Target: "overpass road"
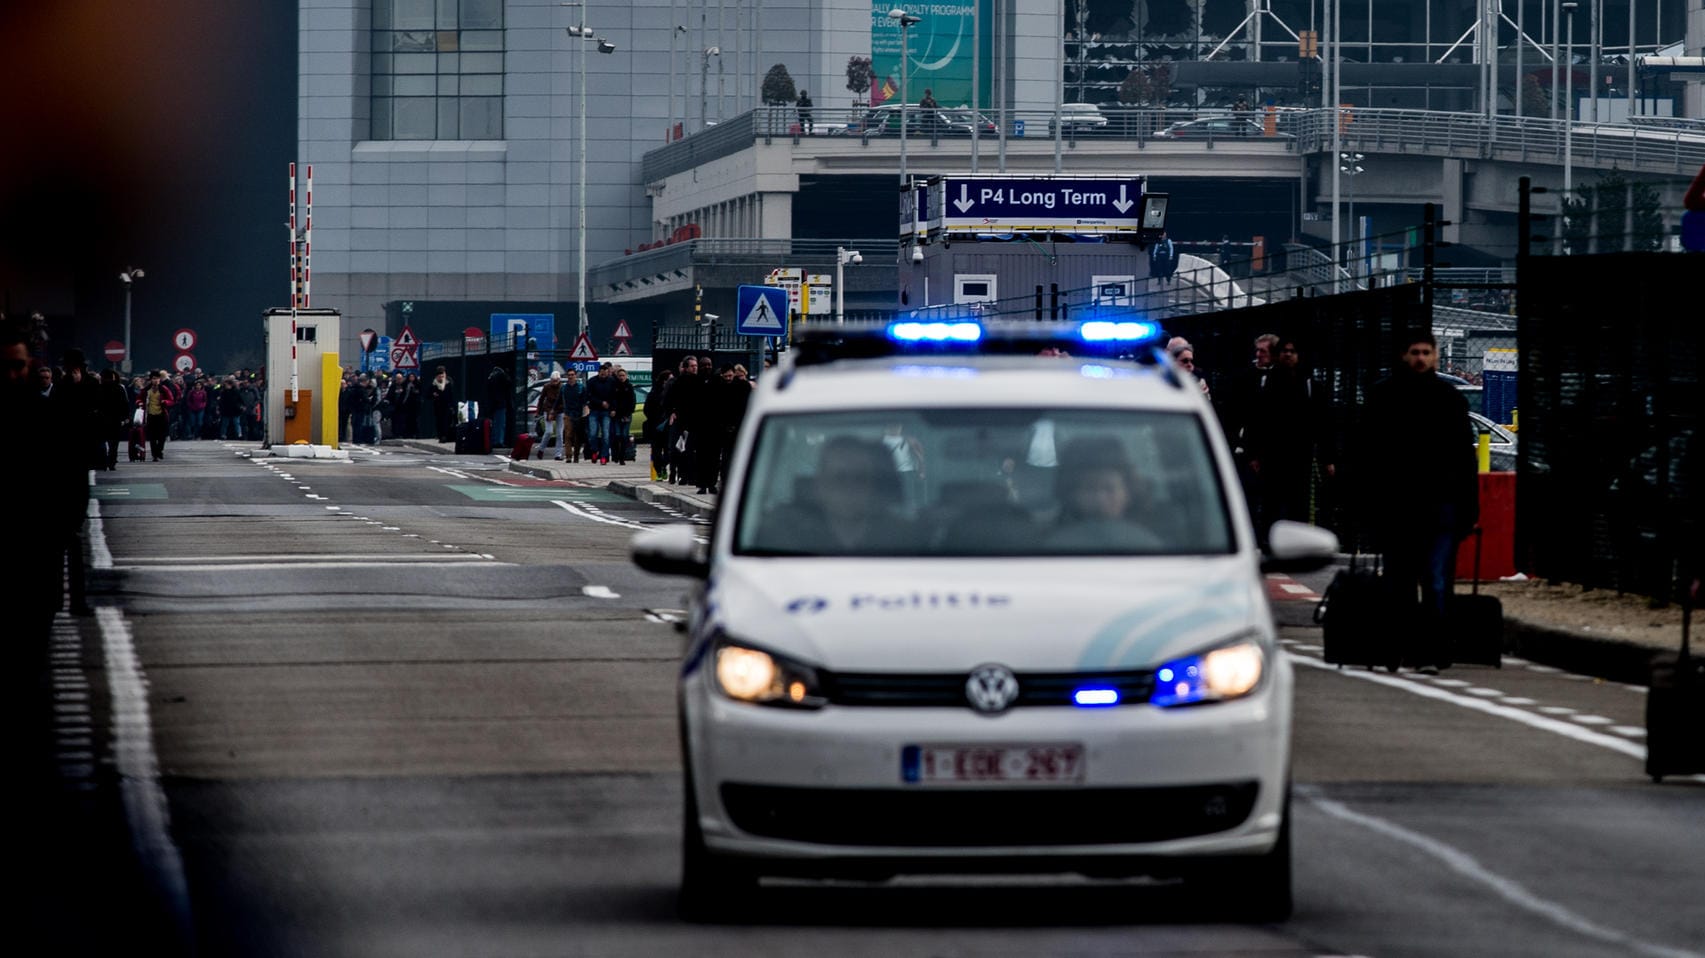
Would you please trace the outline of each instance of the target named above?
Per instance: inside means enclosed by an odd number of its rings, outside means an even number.
[[[522,479],[497,461],[388,448],[343,462],[253,459],[248,444],[176,443],[165,460],[98,474],[93,619],[62,619],[54,638],[61,765],[79,839],[39,879],[45,929],[67,954],[122,942],[146,952],[215,955],[1263,955],[1684,955],[1705,953],[1705,784],[1692,780],[1653,785],[1641,775],[1643,691],[1510,660],[1501,671],[1460,666],[1437,678],[1326,668],[1308,612],[1326,574],[1277,584],[1274,605],[1297,668],[1296,917],[1281,926],[1232,925],[1167,883],[1046,880],[766,886],[754,914],[721,926],[682,925],[673,915],[680,805],[674,690],[684,584],[639,573],[624,558],[630,533],[672,518],[595,486]]]

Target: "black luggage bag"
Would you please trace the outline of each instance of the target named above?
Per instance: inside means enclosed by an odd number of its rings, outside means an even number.
[[[1338,665],[1383,666],[1394,673],[1400,667],[1404,643],[1400,639],[1400,618],[1391,607],[1380,574],[1378,557],[1365,567],[1358,567],[1358,556],[1353,554],[1348,567],[1334,575],[1314,613],[1314,620],[1322,626],[1323,659],[1328,663]]]
[[[456,431],[455,454],[469,454],[488,455],[491,451],[491,424],[489,419],[482,419],[459,424]]]
[[[1646,707],[1647,745],[1646,772],[1657,783],[1667,775],[1705,774],[1705,658],[1693,656],[1690,647],[1690,627],[1692,600],[1698,583],[1696,579],[1684,594],[1682,641],[1680,655],[1663,654],[1655,658],[1652,666]]]
[[[1500,600],[1493,596],[1483,596],[1478,593],[1483,529],[1478,525],[1474,528],[1475,544],[1475,558],[1471,593],[1466,595],[1452,593],[1446,600],[1446,624],[1449,658],[1453,663],[1489,665],[1500,668],[1503,640],[1503,614]]]

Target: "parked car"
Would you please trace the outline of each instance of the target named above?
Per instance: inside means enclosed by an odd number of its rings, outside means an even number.
[[[1475,429],[1475,441],[1477,445],[1479,435],[1490,435],[1490,470],[1495,471],[1515,471],[1518,441],[1515,434],[1478,412],[1471,412],[1470,417]]]
[[[998,128],[996,123],[985,115],[961,108],[962,109],[946,109],[939,111],[943,135],[971,136],[974,127],[979,136],[993,137],[998,135]]]
[[[1294,139],[1294,135],[1282,130],[1269,134],[1262,119],[1249,116],[1210,116],[1172,124],[1154,134],[1158,139],[1201,140],[1256,138],[1261,137],[1284,140]]]
[[[914,104],[905,109],[908,136],[915,137],[943,136],[970,137],[974,122],[981,136],[998,136],[998,128],[994,121],[979,113],[960,108],[924,110]],[[900,104],[886,104],[871,109],[847,125],[844,132],[848,134],[875,136],[899,136],[902,109]]]
[[[1108,126],[1108,118],[1101,113],[1097,105],[1090,103],[1067,103],[1060,106],[1059,125],[1065,135],[1083,135],[1097,132]],[[1048,122],[1048,129],[1051,136],[1054,131],[1054,118],[1050,115]]]

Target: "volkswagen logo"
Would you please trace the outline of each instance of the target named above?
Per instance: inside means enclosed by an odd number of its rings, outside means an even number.
[[[824,611],[829,606],[829,599],[819,596],[802,596],[789,601],[784,608],[791,614],[815,614]]]
[[[1019,696],[1019,684],[1013,673],[1002,665],[984,665],[973,670],[968,677],[965,688],[966,700],[976,710],[985,714],[997,714],[1008,708]]]

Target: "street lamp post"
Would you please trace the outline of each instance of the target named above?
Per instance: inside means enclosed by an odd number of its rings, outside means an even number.
[[[901,89],[900,130],[900,181],[902,190],[906,187],[908,173],[907,152],[907,129],[909,125],[907,112],[910,108],[908,86],[909,64],[909,28],[921,21],[921,17],[910,14],[899,8],[893,8],[887,16],[899,24],[902,35]]]
[[[1349,274],[1353,281],[1358,275],[1360,262],[1364,256],[1364,238],[1355,214],[1354,205],[1354,187],[1355,177],[1365,171],[1360,162],[1365,158],[1363,154],[1350,152],[1339,152],[1339,170],[1348,180],[1347,194],[1348,220],[1353,238],[1350,253]]]
[[[125,353],[120,370],[127,375],[131,373],[132,368],[131,305],[131,294],[135,280],[143,278],[146,274],[141,268],[126,268],[119,275],[125,293],[124,317],[124,339]]]
[[[1572,135],[1574,106],[1572,89],[1573,63],[1573,15],[1579,4],[1573,0],[1562,4],[1563,11],[1568,20],[1567,24],[1565,58],[1564,140],[1563,203],[1567,203],[1572,187]]]
[[[587,235],[586,206],[587,176],[587,123],[586,52],[581,42],[576,42],[579,58],[579,108],[577,144],[578,163],[577,216],[578,261],[577,334],[585,334],[588,328]],[[581,24],[566,28],[568,35],[578,41],[593,39],[593,30],[584,23],[585,2],[562,3],[562,5],[582,8]],[[615,44],[598,37],[597,48],[600,53],[611,54],[615,51]]]
[[[836,281],[835,285],[836,293],[836,324],[844,324],[844,293],[845,289],[844,278],[844,266],[850,263],[855,265],[863,263],[861,251],[837,247],[836,251],[837,265]]]

